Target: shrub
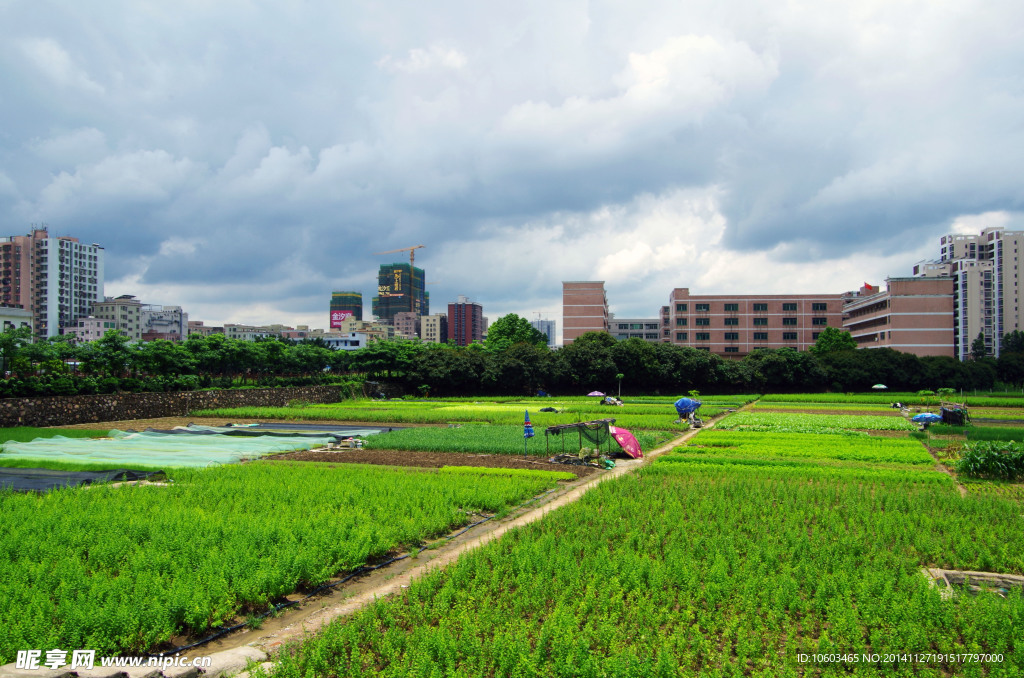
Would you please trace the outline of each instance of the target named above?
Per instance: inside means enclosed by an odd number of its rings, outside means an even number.
[[[967,477],[996,479],[1010,481],[1024,478],[1024,444],[1006,441],[979,441],[965,445],[956,467],[958,473]]]

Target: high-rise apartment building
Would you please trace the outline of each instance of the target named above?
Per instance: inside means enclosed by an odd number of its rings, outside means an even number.
[[[92,303],[103,300],[104,272],[104,249],[95,243],[88,245],[79,242],[77,238],[64,236],[51,237],[46,228],[36,228],[27,236],[13,236],[0,238],[0,303],[24,308],[32,313],[36,334],[42,338],[62,334],[65,327],[77,326],[76,319],[90,315]]]
[[[819,333],[826,327],[842,328],[843,322],[843,298],[840,294],[775,295],[690,295],[688,288],[675,288],[670,295],[667,315],[662,318],[670,343],[706,350],[725,356],[744,356],[756,349],[789,347],[798,350],[806,350],[816,341]]]
[[[531,321],[531,325],[547,337],[547,344],[548,348],[554,348],[556,344],[556,322],[553,320],[547,320],[539,319],[537,320]]]
[[[481,305],[470,301],[464,296],[459,296],[457,301],[448,304],[448,340],[454,340],[457,346],[466,346],[476,341],[482,341],[485,328]]]
[[[396,313],[411,312],[421,316],[429,314],[429,293],[425,291],[425,282],[424,271],[409,264],[380,265],[378,277],[378,290],[372,301],[372,312],[380,321],[392,322]]]
[[[330,323],[329,327],[334,328],[340,327],[342,322],[349,318],[362,321],[363,317],[363,301],[361,292],[345,291],[333,291],[330,303]]]
[[[567,345],[584,333],[592,331],[609,332],[609,321],[608,304],[603,281],[563,281],[563,344]]]
[[[914,277],[932,277],[947,276],[953,279],[954,354],[963,361],[970,357],[972,345],[980,335],[984,340],[987,354],[998,357],[1003,334],[1024,329],[1024,319],[1020,303],[1022,287],[1020,260],[1024,253],[1024,231],[1007,231],[1000,227],[986,228],[978,235],[952,234],[940,238],[940,256],[938,260],[917,263],[913,270]]]

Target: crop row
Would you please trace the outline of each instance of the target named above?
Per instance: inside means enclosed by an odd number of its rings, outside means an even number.
[[[898,430],[912,431],[917,427],[913,423],[901,417],[873,415],[835,415],[791,413],[745,412],[738,412],[727,417],[718,424],[718,428],[729,429],[768,431],[805,431],[813,434],[816,430],[837,429]]]
[[[920,396],[915,393],[882,391],[878,393],[862,394],[823,393],[809,394],[769,394],[762,396],[761,400],[772,402],[852,403],[887,404],[898,401],[910,405],[938,405],[943,398],[936,396]],[[973,407],[1021,407],[1024,403],[1024,394],[984,395],[956,394],[945,399],[963,403]]]
[[[356,406],[349,403],[334,405],[319,405],[299,408],[291,407],[248,407],[194,411],[195,416],[223,418],[318,421],[346,421],[391,424],[428,424],[465,423],[523,424],[526,409],[518,405],[503,405],[491,403],[469,404],[439,404],[378,402]],[[673,423],[678,416],[671,405],[663,407],[637,406],[634,414],[628,407],[603,407],[595,405],[589,409],[583,408],[553,413],[530,409],[530,419],[536,428],[606,418],[614,418],[618,426],[630,429],[658,429],[685,430],[686,425]],[[709,409],[706,413],[702,408],[701,413],[710,416],[721,410]]]
[[[293,654],[285,654],[273,675],[288,678],[313,675],[363,676],[495,675],[653,676],[794,675],[853,671],[879,675],[922,672],[932,675],[1018,674],[1024,667],[1024,598],[1016,594],[1005,600],[990,595],[944,600],[920,573],[922,566],[1024,573],[1024,531],[1020,530],[1019,505],[989,497],[960,497],[938,473],[909,474],[931,479],[920,483],[894,472],[878,483],[857,472],[830,469],[828,475],[750,467],[698,467],[658,462],[648,469],[600,485],[581,499],[415,582],[400,598],[375,604],[347,622],[336,622]],[[800,664],[798,654],[967,653],[1001,653],[1002,664],[967,666],[944,660],[913,664],[875,662],[856,667]]]
[[[551,455],[563,452],[563,437],[565,452],[576,453],[582,446],[593,447],[584,437],[581,445],[579,436],[574,430],[558,436],[546,437],[542,428],[537,428],[534,438],[524,439],[522,426],[474,424],[469,424],[458,428],[417,427],[367,437],[363,447],[370,449],[442,452],[507,454]],[[644,451],[649,451],[672,437],[671,433],[639,430],[633,432]],[[620,448],[612,439],[609,448],[614,452]]]
[[[557,479],[529,474],[491,475],[378,467],[279,462],[175,471],[172,485],[58,490],[41,496],[0,492],[0,635],[0,664],[13,661],[17,650],[32,648],[90,648],[102,654],[143,651],[182,632],[199,632],[256,609],[300,587],[316,585],[403,545],[415,544],[468,522],[470,512],[497,512],[554,485]]]
[[[893,409],[889,403],[884,404],[866,403],[834,403],[812,402],[768,401],[761,400],[755,403],[752,408],[756,410],[779,410],[783,409],[804,410],[826,409],[833,412],[854,411],[868,411],[887,412],[898,417],[899,411]]]
[[[785,433],[720,430],[716,428],[703,431],[686,445],[674,449],[673,453],[716,455],[757,459],[813,459],[882,463],[929,465],[934,463],[933,459],[919,442],[910,438],[875,437],[864,434],[849,435],[820,433]]]

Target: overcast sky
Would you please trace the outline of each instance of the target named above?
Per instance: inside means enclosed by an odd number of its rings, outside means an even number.
[[[491,321],[506,313],[561,320],[561,280],[605,280],[612,311],[620,317],[654,317],[675,286],[697,293],[836,293],[910,273],[913,262],[937,256],[940,235],[995,225],[1024,228],[1024,4],[1019,1],[773,0],[435,2],[110,0],[97,3],[0,0],[0,215],[6,236],[28,233],[32,223],[106,247],[106,294],[134,294],[147,303],[176,304],[207,324],[281,322],[326,327],[331,290],[360,290],[369,311],[379,265],[408,257],[373,253],[420,244],[415,263],[426,269],[434,312],[462,294],[482,304]]]

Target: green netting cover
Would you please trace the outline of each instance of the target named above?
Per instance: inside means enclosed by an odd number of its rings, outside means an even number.
[[[334,441],[332,437],[315,438],[307,436],[266,436],[244,437],[220,435],[186,436],[155,432],[127,432],[112,430],[105,439],[68,438],[61,436],[38,438],[28,443],[10,442],[3,444],[0,459],[28,459],[83,463],[108,463],[115,467],[122,468],[141,465],[167,467],[199,467],[214,464],[234,463],[244,459],[251,459],[270,454],[320,447]]]

